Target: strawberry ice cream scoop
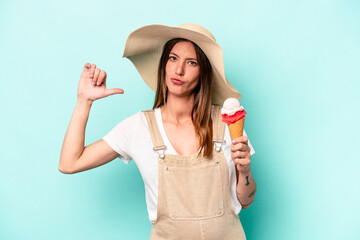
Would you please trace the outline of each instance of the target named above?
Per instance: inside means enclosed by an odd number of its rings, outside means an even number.
[[[226,99],[221,110],[222,117],[222,121],[228,124],[228,125],[236,122],[239,120],[244,118],[246,113],[248,113],[244,110],[243,106],[241,106],[239,101],[235,98],[229,98],[227,99]]]

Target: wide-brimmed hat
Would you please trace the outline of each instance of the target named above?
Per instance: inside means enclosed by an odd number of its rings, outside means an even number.
[[[225,77],[223,57],[223,52],[220,46],[216,41],[213,35],[205,28],[197,24],[191,23],[187,23],[176,27],[154,24],[141,27],[132,32],[127,39],[123,56],[131,60],[145,82],[152,90],[156,91],[158,74],[158,68],[164,45],[168,41],[174,38],[182,38],[187,39],[197,44],[207,56],[212,66],[213,78],[212,103],[218,105],[222,105],[225,100],[230,97],[240,99],[241,95]]]

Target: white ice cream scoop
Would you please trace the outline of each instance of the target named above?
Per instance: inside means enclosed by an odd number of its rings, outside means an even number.
[[[235,113],[239,111],[243,111],[244,109],[242,105],[241,107],[239,100],[235,98],[227,98],[225,101],[221,110],[221,114],[225,114],[229,116],[231,116],[235,114]]]

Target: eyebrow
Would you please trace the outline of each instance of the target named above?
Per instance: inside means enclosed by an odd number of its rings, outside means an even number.
[[[186,58],[186,60],[196,60],[197,62],[197,59],[195,58]],[[172,54],[176,56],[176,57],[180,57],[178,55],[172,52],[169,54]]]

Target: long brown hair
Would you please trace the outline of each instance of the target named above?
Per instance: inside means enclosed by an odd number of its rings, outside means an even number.
[[[171,40],[170,40],[164,45],[162,55],[159,62],[157,86],[156,94],[153,109],[154,109],[163,105],[167,102],[167,87],[165,81],[165,68],[171,51],[175,44],[181,41],[189,41],[194,45],[200,70],[199,82],[194,91],[194,105],[192,111],[192,120],[199,139],[200,147],[200,152],[203,151],[204,157],[212,157],[213,145],[212,139],[213,133],[211,114],[212,79],[212,67],[207,57],[198,45],[186,39],[180,38],[176,38]]]

